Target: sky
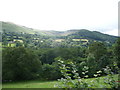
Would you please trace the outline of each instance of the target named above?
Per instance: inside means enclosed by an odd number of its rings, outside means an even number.
[[[25,26],[31,28],[42,30],[52,30],[63,31],[73,29],[87,29],[93,31],[99,31],[107,34],[114,35],[118,36],[118,1],[120,0],[0,0],[0,21],[11,22],[15,23],[16,24]]]

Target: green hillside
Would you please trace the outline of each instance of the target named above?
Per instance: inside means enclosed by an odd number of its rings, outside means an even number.
[[[24,33],[34,34],[36,32],[34,30],[26,27],[17,25],[9,22],[2,22],[2,30],[6,32],[11,32]]]
[[[100,41],[104,41],[110,43],[114,43],[114,42],[117,38],[117,36],[115,36],[104,34],[100,32],[96,31],[91,31],[84,29],[80,29],[82,30],[76,30],[78,31],[67,36],[70,37],[78,39],[83,38],[94,40]],[[73,31],[73,30],[72,29],[72,31]]]
[[[23,33],[32,34],[36,34],[44,36],[48,36],[52,37],[50,36],[58,37],[63,38],[67,37],[65,38],[78,39],[86,39],[98,41],[103,41],[109,43],[114,43],[117,38],[116,36],[113,36],[101,33],[97,31],[90,31],[85,29],[81,29],[75,30],[77,29],[73,30],[61,31],[56,31],[52,30],[48,31],[44,30],[37,30],[30,28],[24,27],[26,26],[21,26],[8,22],[2,22],[2,30],[6,32],[12,32]]]

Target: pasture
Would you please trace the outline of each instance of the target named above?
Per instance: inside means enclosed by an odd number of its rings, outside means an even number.
[[[54,81],[46,81],[35,80],[31,81],[28,81],[14,82],[3,83],[2,86],[2,88],[56,88],[53,86],[57,83],[61,84],[60,83],[62,82]],[[94,85],[98,87],[96,88],[103,88],[102,85],[105,85],[104,83],[103,83],[105,78],[107,77],[105,76],[103,77],[99,77],[100,81],[99,83],[94,83],[97,85]],[[86,79],[84,80],[90,83],[93,83],[93,80],[97,78],[91,78],[90,79]],[[114,80],[117,81],[118,81],[118,75],[114,75]],[[110,86],[106,84],[106,87],[106,88],[110,88]],[[97,87],[92,87],[95,88]]]

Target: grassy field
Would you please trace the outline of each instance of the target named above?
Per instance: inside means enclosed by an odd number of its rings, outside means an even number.
[[[36,80],[32,81],[28,81],[20,82],[16,82],[6,83],[2,85],[2,88],[54,88],[54,84],[58,82],[56,81],[41,81]]]
[[[35,80],[33,81],[29,81],[15,82],[11,82],[2,84],[2,87],[5,88],[54,88],[54,86],[57,82],[58,84],[58,81],[43,81]],[[100,77],[100,82],[95,84],[98,86],[99,89],[100,85],[103,85],[103,79],[106,77]],[[92,83],[92,79],[93,80],[96,78],[91,78],[89,79],[85,79],[86,81]],[[114,78],[117,82],[118,78],[118,75],[114,75]],[[109,84],[108,86],[107,84],[107,88],[110,88]],[[93,86],[93,88],[94,88],[94,87]]]

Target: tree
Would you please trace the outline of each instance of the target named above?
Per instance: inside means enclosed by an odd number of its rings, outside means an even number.
[[[44,64],[42,67],[42,73],[40,74],[42,77],[42,79],[47,80],[55,80],[61,77],[61,75],[60,71],[58,67],[58,64],[57,66],[54,62],[54,64],[49,65],[51,64]]]
[[[2,59],[3,59],[2,63],[3,73],[3,80],[26,80],[33,79],[37,77],[38,73],[37,73],[41,67],[41,63],[40,61],[32,50],[24,48],[25,47],[17,47],[15,48],[5,48],[7,49],[3,50],[3,54]]]
[[[91,44],[90,44],[88,48],[88,49],[87,64],[89,68],[90,74],[90,76],[94,74],[96,71],[101,69],[107,65],[108,65],[109,61],[109,59],[107,57],[107,49],[105,45],[103,44],[105,43],[99,42],[95,42]]]
[[[93,54],[93,55],[96,59],[96,61],[97,63],[101,56],[104,56],[102,55],[106,54],[107,50],[104,44],[105,43],[99,42],[95,42],[91,44],[90,45],[88,49],[89,54]]]
[[[22,45],[24,44],[18,41],[16,41],[16,47],[24,46]]]
[[[114,49],[114,53],[117,64],[120,69],[120,38],[118,38],[115,44]]]

